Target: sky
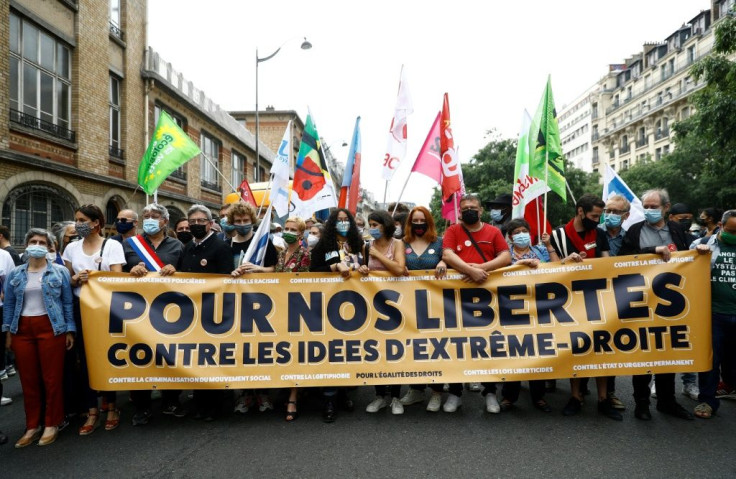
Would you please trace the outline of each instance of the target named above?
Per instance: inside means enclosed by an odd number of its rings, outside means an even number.
[[[449,93],[452,127],[461,162],[467,162],[488,142],[491,129],[504,137],[517,137],[525,107],[533,116],[549,74],[558,111],[606,75],[608,64],[621,63],[648,42],[660,42],[711,4],[706,0],[618,0],[614,2],[591,0],[508,0],[338,1],[148,0],[148,44],[215,102],[227,110],[255,110],[255,57],[263,58],[282,46],[280,53],[259,65],[259,110],[271,104],[278,110],[296,110],[304,122],[310,108],[320,136],[344,165],[349,149],[340,145],[350,141],[356,117],[361,116],[362,152],[361,186],[372,192],[376,201],[383,201],[385,185],[380,173],[403,64],[415,111],[408,118],[408,152],[387,188],[388,202],[397,200],[403,185],[410,179],[402,200],[428,205],[435,182],[419,174],[408,174],[436,115],[441,110],[443,94]],[[314,46],[309,50],[299,49],[304,37]]]

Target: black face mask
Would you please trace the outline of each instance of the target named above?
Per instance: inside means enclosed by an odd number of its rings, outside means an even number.
[[[583,227],[585,231],[589,231],[593,230],[598,227],[598,222],[597,222],[586,217],[583,217],[582,222]]]
[[[427,229],[427,223],[412,223],[411,226],[412,233],[416,236],[421,237],[426,233]]]
[[[692,225],[692,220],[690,219],[682,219],[678,221],[686,230],[689,230]]]
[[[127,233],[128,232],[134,227],[134,223],[130,220],[123,223],[115,221],[115,226],[118,233],[123,234]]]
[[[177,233],[177,237],[181,243],[185,244],[192,240],[193,236],[191,232],[189,231],[182,231]]]
[[[193,237],[199,240],[203,239],[207,234],[207,232],[206,225],[193,224],[191,225],[190,226],[190,231]]]
[[[479,212],[476,210],[466,210],[462,212],[461,217],[462,221],[466,224],[471,225],[478,223],[479,219]]]

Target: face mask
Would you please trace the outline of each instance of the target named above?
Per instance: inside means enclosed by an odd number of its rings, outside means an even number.
[[[75,223],[75,229],[77,234],[82,238],[86,238],[92,231],[92,229],[90,225],[86,222],[79,222]]]
[[[191,232],[189,231],[182,231],[177,233],[177,237],[181,243],[185,244],[192,240],[193,236]]]
[[[48,254],[47,252],[46,258],[48,261],[52,261],[52,262],[56,261],[57,257],[57,255],[58,254],[49,252]]]
[[[399,239],[403,237],[403,234],[402,227],[397,227],[393,235],[394,238]]]
[[[622,221],[621,222],[622,218],[621,215],[610,213],[612,214],[606,214],[605,219],[605,225],[609,228],[616,228],[620,226]]]
[[[151,218],[147,219],[144,219],[143,224],[143,231],[148,235],[152,235],[156,234],[161,231],[161,227],[159,225],[159,220]]]
[[[195,224],[191,224],[190,227],[190,231],[193,237],[199,240],[203,239],[207,234],[207,230],[206,225]]]
[[[369,231],[370,235],[375,239],[378,239],[382,237],[382,233],[380,229],[378,228],[370,228]]]
[[[498,223],[502,222],[503,218],[503,214],[502,210],[498,209],[491,209],[490,212],[490,216],[493,221],[497,223]]]
[[[80,237],[79,235],[69,236],[69,243],[77,241],[81,238]]]
[[[350,227],[350,222],[348,221],[338,221],[336,224],[336,232],[342,236],[346,236],[348,231]]]
[[[307,243],[310,248],[315,246],[319,241],[319,239],[316,235],[310,234],[308,234],[307,239]]]
[[[689,230],[692,225],[692,220],[690,219],[682,219],[678,221],[686,230]]]
[[[650,224],[655,224],[659,222],[662,218],[662,210],[657,208],[658,209],[648,209],[644,208],[644,214],[646,221]]]
[[[597,222],[586,217],[583,217],[582,222],[583,227],[585,231],[589,231],[593,230],[598,227],[598,223]]]
[[[134,227],[134,223],[129,220],[124,223],[117,222],[115,223],[116,231],[121,234],[124,234],[128,232]]]
[[[426,233],[427,229],[427,223],[412,223],[411,227],[412,231],[412,233],[416,236],[421,237]]]
[[[284,232],[282,236],[282,237],[287,244],[292,244],[296,242],[299,236],[295,233],[288,232]]]
[[[729,245],[736,245],[736,234],[729,233],[723,230],[721,230],[720,235],[720,240]]]
[[[283,232],[276,232],[273,235],[274,237],[278,237],[283,238]]]
[[[461,217],[462,221],[466,224],[471,225],[478,223],[479,219],[479,212],[475,210],[466,210],[462,212]]]
[[[45,258],[48,252],[48,250],[46,246],[35,245],[31,245],[26,248],[26,252],[30,257],[35,258]]]
[[[235,225],[232,227],[239,235],[244,236],[248,235],[252,230],[253,226],[252,224],[247,224],[249,225]]]
[[[228,224],[227,218],[225,217],[224,217],[220,219],[220,225],[224,233],[230,233],[236,230],[236,226]]]
[[[527,232],[521,232],[512,236],[512,241],[514,245],[521,248],[525,248],[529,246],[531,242],[531,235]]]

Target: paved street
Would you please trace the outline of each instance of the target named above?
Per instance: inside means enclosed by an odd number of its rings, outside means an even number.
[[[283,392],[274,390],[278,412],[238,416],[228,413],[214,423],[201,423],[188,418],[179,420],[158,415],[159,400],[154,402],[156,418],[146,427],[132,427],[129,422],[134,410],[123,392],[123,425],[112,433],[99,429],[89,437],[76,436],[76,426],[64,431],[56,443],[43,449],[34,445],[18,451],[12,446],[24,431],[24,417],[19,383],[17,375],[5,383],[5,395],[14,398],[14,404],[0,408],[0,428],[10,436],[10,442],[0,448],[0,478],[31,477],[424,477],[585,477],[670,478],[675,477],[736,478],[735,445],[736,401],[725,401],[714,419],[687,421],[664,416],[654,411],[652,422],[640,422],[633,418],[630,379],[618,380],[619,395],[629,407],[622,423],[599,416],[589,398],[580,417],[566,418],[559,414],[567,399],[568,384],[558,380],[558,392],[546,395],[555,412],[547,415],[531,407],[525,388],[515,410],[497,415],[483,413],[481,395],[465,391],[463,408],[457,414],[427,413],[421,405],[407,406],[404,416],[392,416],[387,409],[372,415],[364,413],[364,406],[372,399],[373,388],[358,389],[356,412],[342,414],[335,424],[322,424],[317,397],[299,400],[301,416],[293,425],[283,421]],[[690,409],[696,402],[680,395],[679,400]]]

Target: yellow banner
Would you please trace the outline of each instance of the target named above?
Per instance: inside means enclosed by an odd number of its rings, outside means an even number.
[[[397,278],[384,273],[344,278],[330,274],[261,274],[238,278],[215,275],[176,274],[165,278],[153,272],[142,279],[119,273],[94,273],[82,292],[82,315],[91,386],[97,390],[250,388],[470,382],[704,371],[711,368],[711,346],[709,256],[686,252],[674,254],[667,264],[654,255],[594,259],[575,264],[544,264],[535,269],[517,266],[495,271],[483,285],[462,282],[458,273],[437,281],[430,271]]]

